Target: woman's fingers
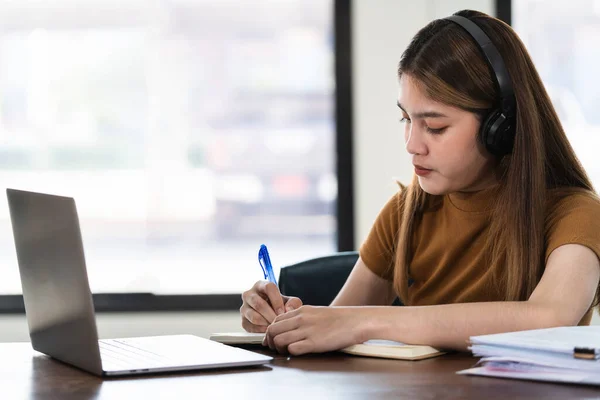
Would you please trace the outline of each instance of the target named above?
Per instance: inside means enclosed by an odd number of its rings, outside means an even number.
[[[247,306],[257,312],[262,316],[270,323],[275,319],[276,315],[273,309],[269,303],[265,299],[264,295],[256,286],[243,293],[242,296],[243,303],[242,307],[242,311],[244,310],[244,306]]]
[[[305,338],[303,334],[300,330],[296,329],[291,331],[285,332],[276,336],[272,339],[274,347],[279,353],[286,354],[290,351],[288,349],[291,344],[304,340]]]
[[[246,306],[241,306],[243,307],[242,312],[242,316],[246,319],[253,325],[259,326],[263,326],[267,327],[270,323],[266,318],[250,307]]]
[[[298,313],[291,312],[297,310],[302,306],[302,301],[296,297],[292,297],[282,296],[277,285],[268,281],[257,281],[250,290],[244,292],[242,295],[243,304],[240,308],[240,313],[242,317],[242,327],[249,332],[266,332],[268,327],[277,320],[280,323],[293,317]],[[295,329],[293,324],[288,323],[283,325],[279,324],[275,332],[278,334],[286,330]],[[266,335],[263,344],[268,346],[273,349],[277,349],[272,336]]]
[[[252,324],[249,320],[244,317],[242,317],[242,327],[245,331],[253,333],[263,333],[267,331],[268,325],[256,325]]]
[[[269,301],[271,308],[275,313],[277,315],[283,314],[285,312],[284,305],[284,301],[278,287],[274,283],[267,281],[260,281],[257,285],[257,291],[265,298]]]
[[[283,334],[294,332],[297,336],[301,318],[292,316],[287,318],[290,314],[286,314],[279,317],[277,321],[273,323],[267,328],[265,342],[272,349],[280,352],[284,351],[287,344],[284,338],[295,338],[296,336],[287,335],[283,336],[284,339],[277,339],[277,337]],[[280,342],[276,342],[276,338],[277,340]]]
[[[304,340],[297,341],[288,345],[287,349],[289,354],[294,355],[299,355],[309,353],[314,350],[313,349],[313,345],[312,341],[306,339]]]
[[[295,310],[299,308],[303,305],[302,301],[299,298],[295,297],[290,297],[285,299],[286,300],[285,305],[285,312],[287,312]]]

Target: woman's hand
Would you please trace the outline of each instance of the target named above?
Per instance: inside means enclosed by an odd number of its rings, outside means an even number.
[[[363,315],[363,310],[357,307],[325,307],[303,306],[298,309],[276,317],[274,322],[267,329],[264,344],[268,344],[271,349],[275,349],[281,353],[289,353],[293,355],[324,352],[338,350],[351,345],[363,342],[362,338],[365,324],[365,319]]]
[[[302,307],[302,302],[299,298],[295,297],[282,296],[278,288],[274,283],[267,281],[257,281],[251,289],[242,294],[243,303],[240,309],[240,313],[242,318],[242,326],[246,331],[259,333],[266,332],[268,326],[274,321],[277,316]]]

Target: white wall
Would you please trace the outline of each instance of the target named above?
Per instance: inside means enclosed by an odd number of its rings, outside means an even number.
[[[425,0],[421,1],[393,0],[354,0],[352,4],[353,48],[354,153],[355,183],[355,242],[357,249],[366,236],[374,220],[381,208],[397,189],[395,178],[405,184],[410,183],[413,173],[412,165],[404,147],[402,133],[399,122],[400,116],[396,103],[398,86],[397,67],[402,52],[416,32],[433,19],[444,17],[463,9],[474,9],[495,15],[494,0]]]
[[[229,311],[227,312],[195,312],[109,313],[100,313],[96,315],[99,338],[108,338],[145,336],[186,333],[208,338],[211,333],[237,331],[241,330],[239,311]],[[0,342],[29,341],[29,335],[25,315],[2,315],[0,319]]]
[[[397,90],[396,69],[401,53],[417,30],[433,19],[449,15],[461,9],[472,8],[493,14],[494,0],[353,0],[353,56],[354,92],[355,200],[356,242],[357,246],[362,242],[381,207],[395,191],[394,176],[406,184],[413,174],[410,161],[405,152],[398,122],[399,116],[396,104]],[[238,311],[227,312],[124,313],[104,313],[97,315],[99,336],[103,338],[185,333],[207,337],[213,332],[235,331],[241,329]],[[0,342],[29,340],[25,317],[21,315],[0,316]],[[600,323],[600,318],[596,315],[593,323]]]

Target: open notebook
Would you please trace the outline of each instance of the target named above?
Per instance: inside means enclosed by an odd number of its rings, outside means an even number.
[[[419,360],[438,356],[445,353],[431,347],[423,345],[409,345],[398,342],[383,340],[371,340],[364,343],[350,346],[339,351],[349,354],[363,356],[404,360]],[[210,336],[210,339],[219,342],[226,344],[261,344],[265,334],[258,333],[234,332],[232,333],[217,333]]]

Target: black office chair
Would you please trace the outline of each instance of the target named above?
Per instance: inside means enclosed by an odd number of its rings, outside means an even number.
[[[332,255],[310,259],[305,261],[287,266],[281,268],[279,278],[279,286],[281,293],[285,295],[298,297],[307,305],[327,306],[331,303],[342,287],[347,279],[352,269],[359,257],[358,252],[354,251],[348,252],[340,252]],[[397,298],[392,305],[402,305]]]

